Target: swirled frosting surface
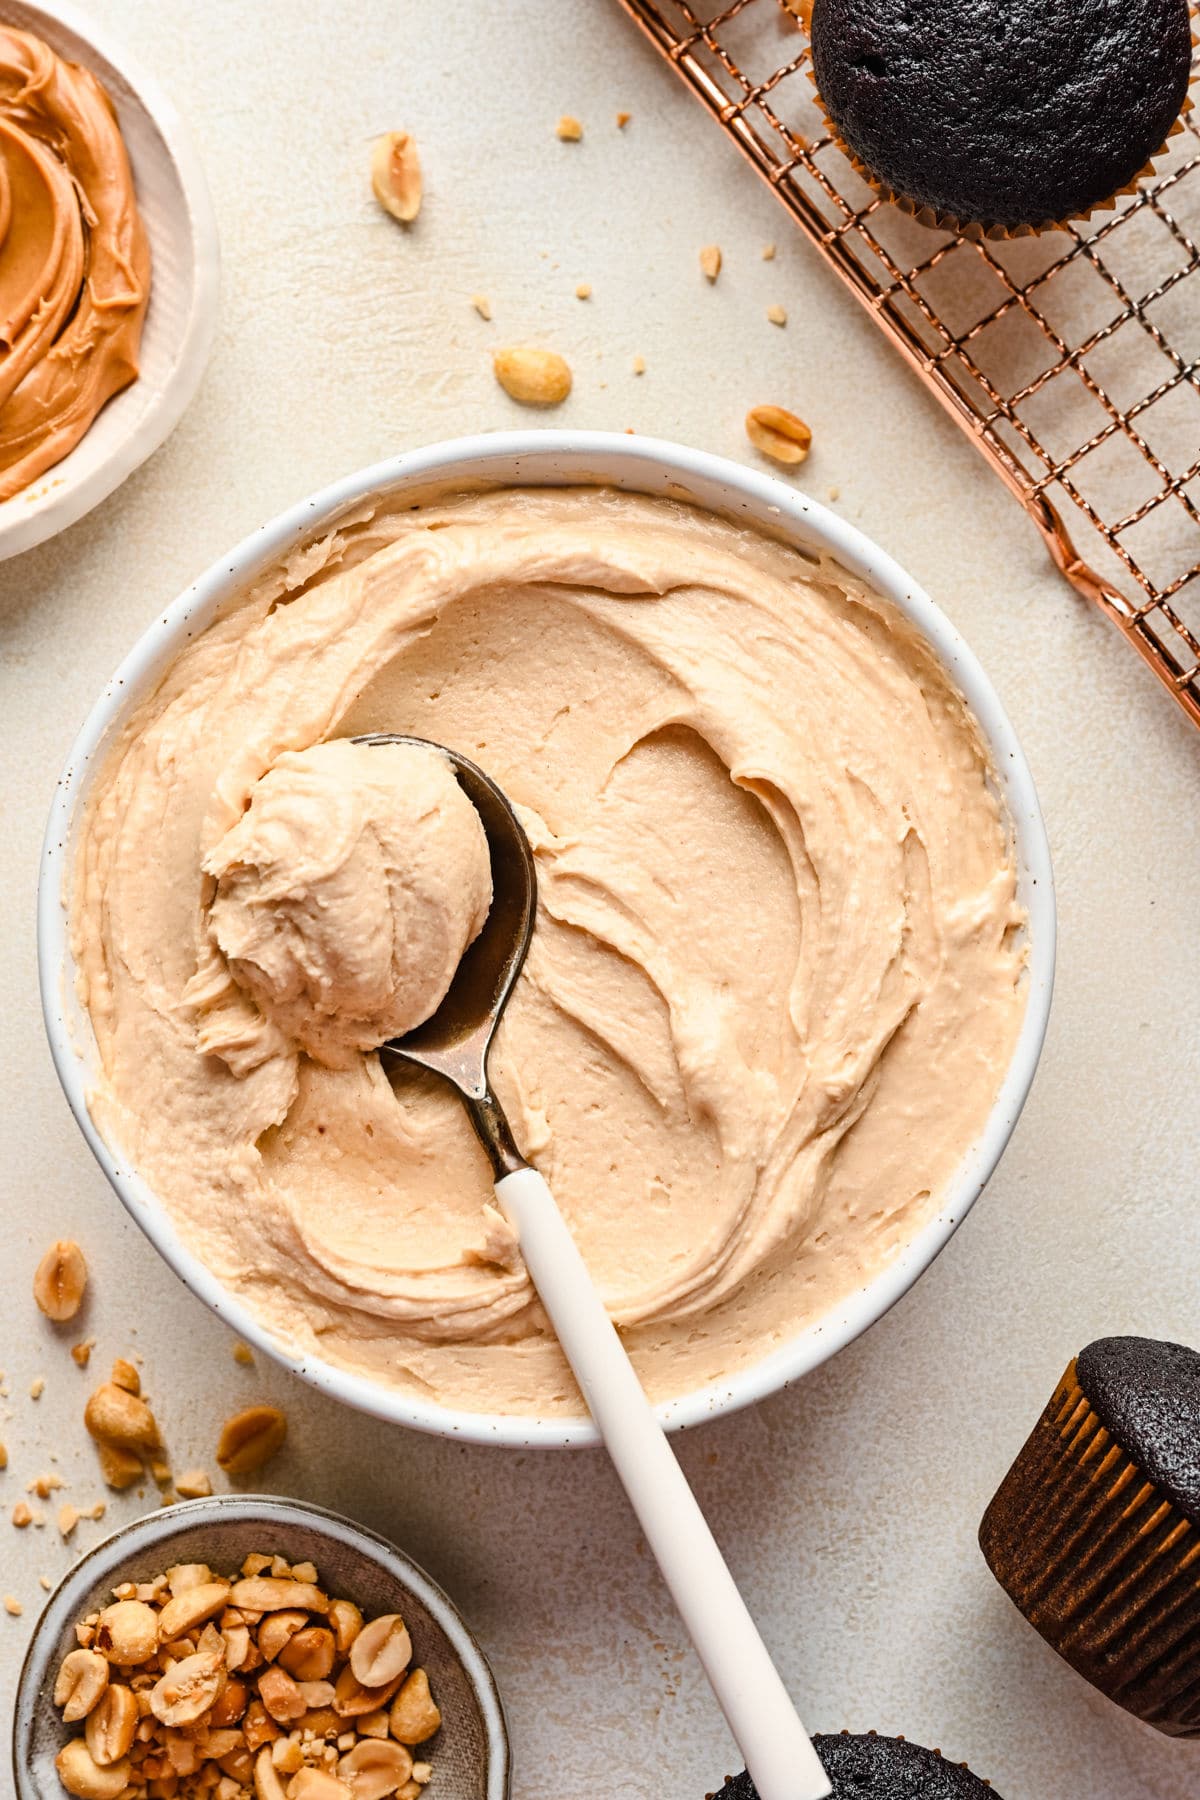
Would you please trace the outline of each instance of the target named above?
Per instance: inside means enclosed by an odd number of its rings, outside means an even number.
[[[434,1080],[358,1051],[331,1068],[286,1038],[240,1064],[205,1045],[206,997],[223,976],[213,912],[220,851],[265,774],[328,740],[384,729],[445,742],[481,763],[516,802],[538,859],[539,912],[532,950],[496,1043],[493,1074],[524,1150],[550,1180],[654,1397],[677,1396],[755,1362],[863,1286],[932,1215],[995,1102],[1024,1013],[1022,927],[1008,833],[979,731],[944,669],[906,620],[842,570],[684,505],[591,489],[470,494],[397,514],[359,515],[275,570],[186,648],[125,724],[87,799],[72,904],[73,946],[103,1065],[91,1103],[102,1133],[148,1178],[191,1246],[285,1343],[448,1405],[544,1416],[580,1411],[580,1401],[492,1197],[485,1158],[454,1097]]]
[[[137,377],[141,332],[150,291],[150,256],[133,189],[129,160],[110,99],[91,71],[62,59],[42,39],[18,30],[0,27],[0,500],[11,498],[55,465],[80,441],[107,400]]]

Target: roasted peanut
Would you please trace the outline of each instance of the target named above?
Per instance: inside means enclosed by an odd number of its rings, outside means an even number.
[[[280,1729],[267,1713],[261,1699],[256,1698],[249,1703],[242,1722],[243,1734],[250,1750],[255,1751],[264,1745],[268,1746],[281,1736]]]
[[[212,1707],[207,1721],[210,1733],[235,1724],[243,1718],[248,1705],[249,1689],[245,1682],[237,1678],[227,1680]]]
[[[35,1301],[42,1313],[54,1322],[64,1322],[74,1317],[82,1303],[87,1281],[87,1265],[79,1245],[72,1240],[57,1240],[40,1260],[34,1276],[33,1289]]]
[[[54,1763],[64,1789],[79,1800],[117,1800],[130,1781],[131,1767],[127,1760],[104,1767],[97,1765],[83,1738],[72,1738],[58,1754]]]
[[[363,1627],[351,1648],[349,1660],[355,1678],[364,1688],[383,1687],[402,1674],[411,1661],[412,1649],[410,1636],[398,1614],[385,1614],[375,1619]]]
[[[263,1467],[278,1451],[287,1436],[287,1419],[280,1409],[267,1405],[257,1405],[245,1409],[227,1420],[221,1430],[216,1454],[219,1465],[228,1474],[235,1477],[255,1472]]]
[[[155,1717],[167,1727],[179,1728],[195,1724],[214,1704],[225,1681],[223,1656],[216,1652],[198,1652],[177,1663],[163,1675],[150,1692],[150,1705]]]
[[[197,1587],[211,1583],[214,1579],[213,1570],[206,1564],[200,1563],[174,1564],[166,1573],[167,1585],[172,1596],[176,1597]]]
[[[176,1491],[181,1498],[191,1498],[206,1497],[212,1494],[212,1481],[204,1469],[190,1469],[180,1474],[175,1480]]]
[[[269,1613],[260,1626],[257,1633],[258,1646],[266,1660],[271,1661],[278,1659],[292,1638],[309,1626],[309,1616],[307,1612],[291,1607],[280,1611]]]
[[[413,1766],[412,1756],[402,1744],[386,1740],[366,1740],[360,1742],[338,1761],[338,1774],[347,1784],[355,1800],[381,1800],[394,1793],[410,1779]]]
[[[286,1800],[286,1789],[272,1759],[270,1744],[260,1747],[254,1763],[254,1792],[257,1800]]]
[[[136,1483],[143,1476],[143,1468],[139,1457],[131,1451],[99,1440],[97,1446],[102,1477],[107,1486],[117,1491],[123,1491]]]
[[[336,1598],[330,1603],[328,1611],[329,1623],[334,1632],[338,1656],[343,1656],[347,1654],[363,1626],[363,1618],[360,1609],[352,1602]]]
[[[351,1666],[348,1662],[339,1673],[335,1687],[334,1711],[343,1719],[354,1718],[389,1705],[403,1680],[403,1672],[397,1675],[393,1681],[382,1687],[368,1687],[358,1681]]]
[[[138,1397],[109,1381],[103,1384],[90,1396],[85,1409],[85,1424],[91,1436],[104,1444],[127,1450],[151,1451],[158,1448],[160,1441],[158,1427],[150,1408]]]
[[[93,1650],[77,1649],[68,1653],[59,1668],[53,1694],[54,1704],[62,1709],[64,1722],[73,1723],[87,1716],[100,1700],[109,1684],[109,1664],[105,1658]]]
[[[158,1644],[158,1616],[148,1604],[135,1600],[122,1600],[101,1611],[97,1625],[96,1648],[112,1663],[128,1666],[145,1661],[155,1652]]]
[[[812,442],[812,430],[794,414],[781,407],[765,405],[752,408],[746,416],[745,425],[747,436],[759,451],[776,461],[788,465],[798,465],[806,459]]]
[[[354,1800],[352,1790],[338,1778],[327,1773],[310,1767],[303,1769],[293,1776],[286,1790],[287,1800]]]
[[[408,132],[391,132],[379,138],[372,149],[371,176],[372,189],[378,202],[391,216],[404,223],[411,223],[419,213],[423,195],[423,182],[419,155],[415,141]]]
[[[112,1383],[137,1397],[141,1396],[141,1383],[139,1371],[131,1362],[123,1358],[119,1358],[114,1361],[110,1377]]]
[[[190,1632],[225,1608],[231,1591],[229,1583],[222,1581],[208,1581],[186,1589],[171,1599],[163,1608],[159,1616],[159,1640],[165,1643]]]
[[[564,358],[556,352],[530,347],[513,347],[497,351],[492,358],[495,377],[511,398],[521,404],[542,407],[551,407],[562,403],[570,393],[572,384],[571,370]]]
[[[289,1638],[276,1657],[280,1665],[301,1682],[324,1681],[333,1669],[335,1642],[332,1632],[321,1626],[307,1626]],[[262,1641],[262,1631],[260,1631],[260,1648]],[[270,1621],[265,1621],[263,1630]]]
[[[85,1741],[94,1761],[101,1766],[108,1767],[122,1760],[131,1749],[139,1716],[137,1699],[131,1689],[118,1683],[111,1683],[87,1717],[85,1725]]]
[[[241,1610],[260,1614],[288,1610],[326,1613],[329,1608],[329,1599],[312,1584],[274,1577],[258,1576],[243,1579],[234,1583],[230,1596],[232,1605]]]
[[[440,1728],[441,1714],[431,1694],[426,1671],[418,1667],[408,1676],[393,1703],[389,1719],[389,1729],[392,1737],[402,1744],[414,1745],[423,1743]]]
[[[280,1724],[291,1725],[301,1718],[308,1709],[306,1702],[297,1683],[287,1673],[275,1664],[265,1670],[258,1683],[259,1696],[268,1713]]]

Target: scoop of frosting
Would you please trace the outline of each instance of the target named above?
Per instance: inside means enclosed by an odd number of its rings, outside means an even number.
[[[444,757],[432,748],[401,744],[367,745],[342,738],[283,755],[255,786],[247,810],[205,859],[205,872],[217,879],[208,930],[235,980],[288,1039],[328,1066],[338,1066],[425,1021],[442,1002],[464,952],[484,924],[491,901],[490,859],[482,824]]]

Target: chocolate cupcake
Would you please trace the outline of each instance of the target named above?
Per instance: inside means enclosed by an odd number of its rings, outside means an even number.
[[[937,1751],[928,1750],[903,1739],[881,1736],[873,1732],[861,1736],[845,1732],[839,1735],[818,1735],[812,1741],[833,1784],[832,1800],[1001,1800],[995,1789],[970,1772],[965,1765],[949,1762]],[[757,1791],[748,1773],[730,1778],[711,1800],[758,1800]]]
[[[1041,229],[1090,212],[1133,184],[1170,135],[1187,100],[1192,45],[1188,0],[930,0],[815,0],[811,35],[813,70],[819,95],[833,129],[865,177],[927,222],[1003,235]]]
[[[1091,1343],[1072,1363],[982,1520],[980,1543],[989,1567],[1031,1624],[1076,1670],[1117,1704],[1171,1736],[1200,1737],[1200,1354],[1179,1344],[1114,1336]]]

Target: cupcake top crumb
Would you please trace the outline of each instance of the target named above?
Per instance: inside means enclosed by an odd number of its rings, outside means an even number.
[[[1112,1437],[1189,1520],[1200,1525],[1200,1354],[1184,1345],[1129,1336],[1102,1338],[1088,1345],[1077,1358],[1077,1379],[1091,1406]]]
[[[922,209],[1005,230],[1043,225],[1088,212],[1131,182],[1160,148],[1185,101],[1190,71],[1191,41],[1188,0],[892,0],[816,0],[812,29],[813,68],[822,101],[839,136],[878,181]]]
[[[939,1753],[899,1738],[843,1732],[839,1735],[817,1735],[813,1741],[822,1762],[833,1783],[833,1800],[1001,1800],[995,1789],[971,1773],[965,1766],[948,1761]],[[758,1800],[757,1790],[746,1772],[728,1780],[712,1800]]]

